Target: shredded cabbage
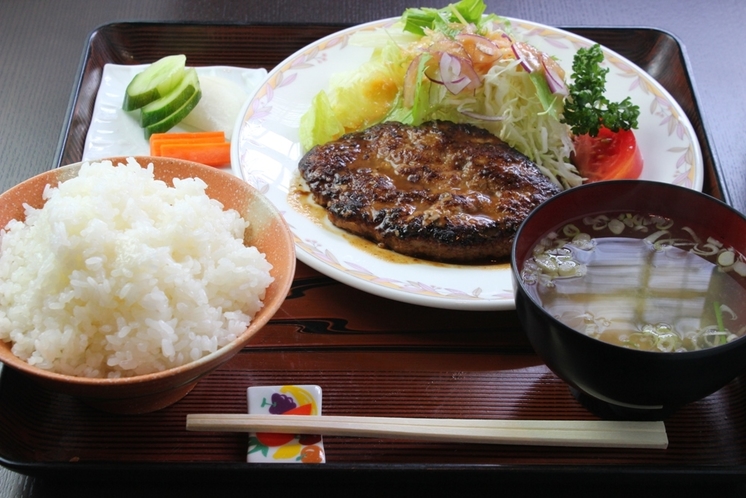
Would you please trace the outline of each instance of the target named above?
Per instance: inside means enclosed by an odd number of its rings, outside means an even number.
[[[333,77],[327,90],[328,99],[315,99],[308,114],[316,118],[305,117],[301,124],[302,145],[306,151],[317,144],[336,139],[344,133],[359,131],[379,122],[394,121],[415,125],[435,119],[475,125],[488,130],[535,162],[544,174],[562,188],[579,185],[583,180],[569,160],[573,147],[569,126],[561,122],[563,97],[551,94],[541,70],[528,71],[524,59],[517,59],[511,48],[514,42],[520,42],[524,50],[527,45],[506,32],[506,25],[490,21],[477,27],[472,24],[451,26],[448,33],[424,29],[425,36],[401,36],[401,24],[376,31],[378,38],[368,32],[363,43],[376,45],[372,58],[356,70]],[[476,50],[457,36],[485,41],[500,52],[487,62],[476,58],[485,55],[479,51],[471,58],[464,50]],[[533,55],[546,62],[549,57],[530,46]]]

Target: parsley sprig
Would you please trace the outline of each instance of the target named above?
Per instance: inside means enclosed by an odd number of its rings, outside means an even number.
[[[564,105],[564,114],[562,122],[570,125],[572,133],[576,135],[588,134],[595,137],[598,133],[600,128],[604,126],[615,132],[621,129],[628,130],[637,127],[637,119],[639,115],[639,107],[631,102],[630,97],[625,98],[621,103],[610,102],[605,96],[606,75],[610,69],[600,67],[604,57],[599,45],[595,44],[587,49],[580,48],[573,58],[573,83],[568,85],[569,93]]]

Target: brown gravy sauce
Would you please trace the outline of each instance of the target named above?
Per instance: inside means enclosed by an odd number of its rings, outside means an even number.
[[[326,210],[315,202],[311,193],[306,186],[304,181],[297,172],[288,193],[288,203],[292,209],[299,213],[319,227],[344,237],[347,242],[358,249],[390,263],[402,264],[425,263],[437,267],[455,267],[478,268],[483,267],[490,270],[509,269],[509,262],[498,262],[491,264],[457,265],[426,260],[400,254],[380,246],[362,237],[347,232],[333,225],[328,219]]]

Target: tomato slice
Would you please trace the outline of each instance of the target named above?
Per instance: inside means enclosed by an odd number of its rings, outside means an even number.
[[[642,172],[643,162],[634,134],[631,130],[622,130],[614,132],[603,126],[595,138],[588,135],[581,135],[573,138],[575,149],[573,163],[577,168],[581,176],[588,182],[619,179],[637,179]]]

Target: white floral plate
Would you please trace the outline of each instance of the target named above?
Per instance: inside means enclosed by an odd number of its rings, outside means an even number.
[[[234,129],[232,159],[233,172],[262,191],[283,213],[295,236],[298,259],[320,272],[343,283],[372,294],[407,303],[447,309],[478,310],[502,310],[515,308],[509,265],[469,266],[437,264],[415,259],[382,257],[330,224],[321,222],[299,206],[292,194],[297,177],[297,164],[303,153],[298,138],[299,121],[315,94],[326,87],[331,74],[355,68],[370,57],[372,49],[349,44],[350,35],[359,31],[380,29],[392,26],[399,18],[392,18],[356,26],[328,36],[295,53],[272,70],[247,103]],[[636,136],[644,159],[642,178],[681,185],[701,190],[703,182],[703,163],[701,151],[695,132],[683,111],[666,90],[640,68],[614,52],[603,49],[610,72],[607,77],[607,94],[612,101],[620,101],[629,94],[642,111]],[[573,56],[578,48],[589,46],[594,42],[565,31],[527,21],[509,19],[514,33],[556,58],[570,75]]]

